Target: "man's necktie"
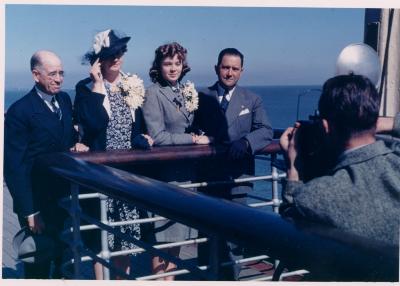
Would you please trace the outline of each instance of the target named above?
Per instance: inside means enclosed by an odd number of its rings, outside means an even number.
[[[57,107],[55,97],[53,96],[50,102],[53,109],[53,111],[57,116],[60,121],[62,117],[62,115],[61,108]]]
[[[220,104],[221,108],[223,111],[225,113],[228,107],[229,102],[226,97],[228,95],[229,91],[227,90],[225,90]]]

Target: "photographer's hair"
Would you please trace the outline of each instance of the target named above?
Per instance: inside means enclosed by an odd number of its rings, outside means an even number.
[[[379,114],[380,100],[380,96],[374,86],[367,77],[359,75],[341,75],[330,79],[325,82],[319,102],[318,106],[321,118],[325,119],[330,123],[334,124],[336,129],[345,141],[354,135],[366,132],[375,132],[376,122]]]
[[[182,72],[178,80],[180,81],[190,70],[186,58],[187,50],[178,43],[173,41],[172,43],[166,44],[159,47],[155,50],[155,57],[152,64],[152,67],[150,68],[149,75],[153,83],[158,82],[160,83],[164,81],[161,74],[161,64],[163,59],[169,57],[173,58],[176,54],[182,63]]]
[[[225,48],[219,53],[218,58],[217,65],[218,67],[221,63],[224,56],[227,55],[237,56],[240,57],[241,61],[241,67],[243,67],[244,61],[244,57],[242,53],[238,50],[234,48]]]

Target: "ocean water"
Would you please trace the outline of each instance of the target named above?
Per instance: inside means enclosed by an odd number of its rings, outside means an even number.
[[[320,95],[319,86],[248,86],[250,90],[261,96],[263,104],[270,122],[273,128],[285,128],[293,125],[297,119],[308,119],[308,116],[313,114],[316,110],[319,96]],[[258,200],[250,197],[271,198],[271,182],[260,181],[254,184],[254,192],[250,195],[249,202],[254,202]],[[5,110],[14,102],[28,92],[28,90],[11,90],[5,92]],[[270,165],[270,161],[260,160],[256,160],[256,175],[261,175],[270,174],[271,170]],[[70,95],[73,101],[75,94],[75,90],[63,90]],[[264,209],[269,211],[271,209],[267,207]]]
[[[275,128],[284,128],[293,124],[296,119],[298,100],[299,95],[307,91],[311,91],[300,96],[299,113],[299,119],[304,119],[308,118],[308,115],[313,114],[317,106],[317,102],[319,97],[319,92],[313,90],[321,88],[318,86],[248,86],[249,89],[261,96],[265,108],[269,119],[274,129]],[[5,111],[14,102],[25,94],[30,90],[6,90],[5,95]],[[63,90],[70,95],[73,101],[75,95],[75,90]]]

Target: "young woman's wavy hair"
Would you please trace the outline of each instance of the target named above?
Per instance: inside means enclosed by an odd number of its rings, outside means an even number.
[[[182,72],[178,80],[180,81],[190,70],[190,68],[186,60],[187,50],[178,43],[174,42],[172,43],[166,44],[159,47],[155,50],[155,57],[149,72],[149,75],[153,83],[159,82],[159,83],[164,81],[161,74],[161,64],[163,60],[168,57],[172,58],[176,55],[178,55],[178,59],[182,62]]]

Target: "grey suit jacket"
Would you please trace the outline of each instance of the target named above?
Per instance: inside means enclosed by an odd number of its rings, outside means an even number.
[[[235,141],[244,137],[249,143],[252,154],[263,148],[271,142],[273,136],[273,132],[269,122],[260,97],[248,90],[239,86],[236,86],[229,103],[227,110],[225,114],[221,111],[218,99],[217,87],[217,83],[207,89],[200,92],[200,98],[199,109],[196,115],[196,125],[210,136],[214,137],[216,141],[222,143]]]
[[[273,132],[268,120],[260,97],[246,89],[236,86],[229,103],[226,113],[221,110],[217,92],[217,83],[205,90],[199,92],[199,108],[195,114],[195,120],[194,125],[198,128],[204,131],[206,135],[214,137],[216,144],[228,143],[245,137],[249,144],[252,155],[270,143],[273,136]],[[228,159],[216,161],[212,166],[201,167],[198,172],[199,180],[208,180],[212,181],[229,180],[240,177],[243,175],[254,175],[254,157],[249,157],[239,160],[232,161]],[[253,184],[245,183],[235,187],[229,186],[219,186],[215,188],[210,187],[202,190],[213,195],[230,199],[232,195],[244,194],[250,191]]]
[[[147,128],[148,133],[153,139],[155,145],[170,145],[193,144],[192,137],[191,135],[187,133],[193,121],[194,115],[186,110],[183,103],[181,103],[182,107],[178,108],[176,95],[169,86],[161,86],[160,84],[156,83],[147,88],[146,92],[145,101],[142,108],[144,118]]]
[[[330,174],[316,178],[304,184],[300,181],[287,181],[283,192],[284,203],[282,207],[283,213],[330,225],[364,237],[398,245],[399,241],[400,213],[400,143],[385,144],[382,140],[352,151],[341,156],[339,161]],[[395,130],[398,134],[400,127],[400,115],[396,119]]]

